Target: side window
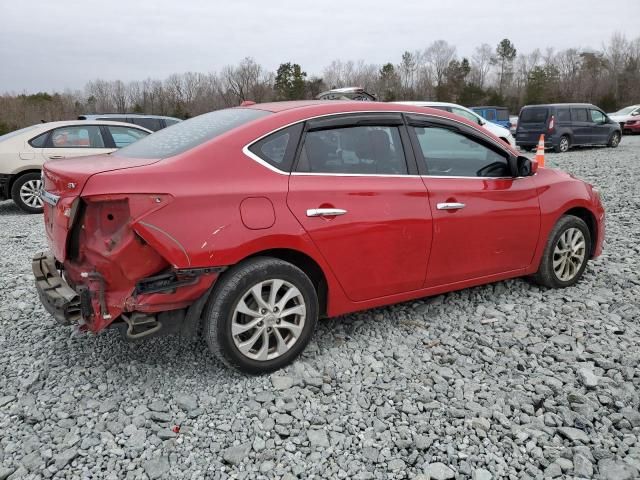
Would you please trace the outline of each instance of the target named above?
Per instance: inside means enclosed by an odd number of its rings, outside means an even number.
[[[106,126],[113,139],[116,148],[121,148],[133,143],[142,138],[149,135],[147,132],[134,128],[119,126]]]
[[[418,140],[427,169],[428,175],[433,176],[476,177],[511,177],[507,156],[486,146],[474,139],[452,130],[438,127],[413,127]]]
[[[32,147],[37,148],[43,148],[47,139],[49,132],[46,132],[32,139],[28,142]]]
[[[130,122],[148,129],[154,131],[160,130],[162,127],[160,119],[152,118],[148,118],[132,117]]]
[[[492,121],[496,119],[496,115],[494,110],[490,109],[485,111],[486,113],[485,118],[490,121]]]
[[[571,117],[572,121],[574,121],[587,122],[588,120],[587,114],[587,110],[582,108],[572,108],[571,111]]]
[[[453,107],[452,109],[452,113],[459,115],[471,121],[476,124],[480,124],[479,119],[474,115],[462,109]]]
[[[51,136],[49,142],[51,147],[56,148],[106,148],[99,127],[90,125],[88,126],[77,126],[63,127],[55,129],[51,132]]]
[[[253,153],[272,166],[283,171],[290,172],[297,145],[297,141],[302,131],[302,124],[296,124],[276,132],[266,137],[250,146],[249,150]]]
[[[606,121],[605,117],[603,113],[597,110],[590,110],[590,113],[591,119],[594,123],[599,124],[605,123]]]
[[[326,173],[361,174],[408,174],[404,152],[398,127],[384,126],[355,126],[351,127],[312,131],[306,134],[297,167],[298,172]]]
[[[569,109],[563,108],[557,110],[557,118],[558,122],[568,122],[571,120],[570,113]]]
[[[179,123],[179,120],[172,119],[168,118],[164,118],[166,127],[168,127],[177,123]]]
[[[497,117],[499,121],[508,121],[509,119],[509,117],[508,110],[502,109],[498,109],[497,112]]]

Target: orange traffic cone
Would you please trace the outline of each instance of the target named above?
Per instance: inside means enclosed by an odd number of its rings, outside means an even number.
[[[544,167],[545,165],[545,158],[544,154],[545,150],[544,134],[541,134],[539,138],[539,142],[538,143],[536,152],[535,159],[538,164],[538,167]]]

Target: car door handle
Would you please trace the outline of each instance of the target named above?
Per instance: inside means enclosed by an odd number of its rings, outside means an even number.
[[[306,214],[309,217],[321,217],[338,216],[343,215],[347,213],[347,211],[343,209],[333,208],[316,208],[314,209],[307,209]]]
[[[440,210],[456,210],[464,208],[466,206],[464,203],[450,202],[448,203],[438,203],[437,205],[437,209]]]
[[[51,155],[47,158],[52,159],[62,159],[66,157],[62,155],[61,155]]]

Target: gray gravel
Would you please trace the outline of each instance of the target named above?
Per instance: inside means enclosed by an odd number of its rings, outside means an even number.
[[[32,285],[30,262],[33,253],[46,248],[41,217],[22,215],[11,202],[0,202],[0,478],[127,478],[321,478],[516,479],[562,477],[626,480],[640,477],[640,326],[640,137],[625,137],[619,149],[585,149],[562,155],[548,154],[548,166],[559,166],[599,186],[609,215],[605,255],[590,265],[580,285],[561,291],[544,291],[520,279],[323,321],[305,354],[293,365],[270,376],[248,377],[230,371],[212,358],[201,343],[194,348],[171,337],[133,345],[123,343],[113,331],[96,336],[76,336],[71,328],[58,327],[40,305]]]

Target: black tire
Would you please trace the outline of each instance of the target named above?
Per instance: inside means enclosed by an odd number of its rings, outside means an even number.
[[[20,175],[14,182],[11,189],[11,197],[18,207],[25,212],[32,214],[38,214],[43,212],[41,201],[37,203],[41,206],[37,207],[27,204],[21,193],[22,187],[28,184],[33,185],[37,184],[40,185],[41,179],[40,173],[33,172]]]
[[[303,350],[311,338],[318,319],[318,303],[317,294],[313,284],[307,275],[297,267],[285,261],[269,257],[256,257],[231,268],[217,282],[212,292],[203,317],[204,324],[203,335],[211,352],[227,366],[251,374],[263,374],[279,369],[292,362]],[[246,298],[251,288],[259,283],[277,278],[289,283],[299,290],[304,300],[306,310],[304,324],[298,337],[285,353],[272,359],[260,360],[249,358],[236,346],[232,332],[234,312],[240,301]],[[271,346],[270,339],[267,345],[269,350]],[[275,326],[270,328],[275,331]]]
[[[583,274],[590,256],[591,250],[591,237],[589,229],[585,222],[580,218],[570,215],[566,215],[561,217],[551,231],[546,244],[538,271],[532,277],[537,284],[550,288],[563,288],[571,286],[578,282]],[[584,257],[575,274],[571,279],[567,280],[560,279],[553,267],[555,249],[561,237],[568,229],[578,229],[583,235],[585,244],[584,249]]]
[[[611,136],[608,143],[607,144],[608,147],[613,148],[617,148],[619,144],[621,139],[621,135],[620,132],[614,132]]]
[[[569,150],[570,146],[570,140],[568,136],[566,135],[562,135],[557,145],[554,146],[554,151],[557,153],[565,153]]]

